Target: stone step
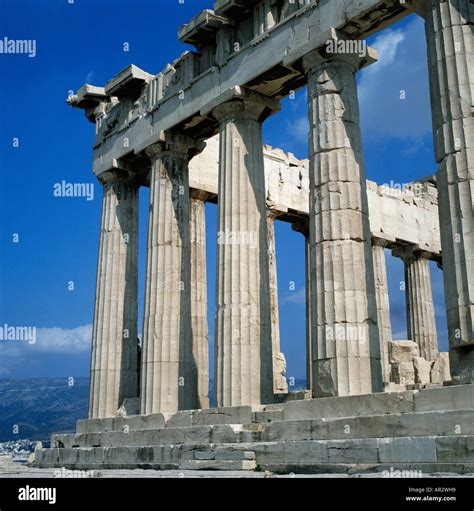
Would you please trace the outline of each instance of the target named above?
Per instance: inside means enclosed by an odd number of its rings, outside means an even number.
[[[166,413],[97,419],[78,420],[77,425],[77,433],[83,434],[88,433],[153,430],[169,428],[233,424],[265,423],[284,420],[292,421],[306,419],[355,417],[385,414],[396,414],[428,411],[461,410],[474,409],[474,385],[461,385],[411,391],[366,395],[299,400],[263,406],[243,406],[181,411],[174,413]]]
[[[464,474],[468,467],[474,468],[474,435],[436,437],[436,436],[373,438],[360,439],[284,441],[226,444],[176,445],[76,448],[53,448],[36,451],[34,466],[48,468],[54,467],[77,468],[133,468],[184,469],[184,462],[255,462],[261,469],[291,471],[296,469],[305,471],[320,470],[331,472],[361,465],[374,467],[387,466],[411,467],[415,464],[423,465],[426,472],[441,472],[441,466],[448,465]],[[205,467],[206,463],[192,463],[195,467],[199,465]],[[219,451],[229,453],[218,456]],[[209,459],[214,451],[214,459]],[[234,453],[241,452],[240,456]]]
[[[97,419],[87,419],[77,421],[77,433],[91,433],[110,432],[114,431],[119,432],[125,430],[131,431],[152,430],[168,428],[174,428],[198,426],[206,426],[220,424],[250,424],[253,420],[253,412],[264,407],[238,406],[235,407],[228,407],[197,410],[185,410],[173,413],[166,413]]]
[[[437,437],[430,436],[412,437],[368,438],[364,439],[334,440],[314,441],[316,440],[264,442],[249,444],[239,444],[233,448],[250,449],[254,450],[258,464],[262,465],[288,463],[345,463],[349,464],[370,463],[474,463],[474,435],[463,435],[461,436]]]
[[[326,418],[337,418],[367,416],[384,414],[435,411],[466,410],[474,410],[474,385],[462,385],[458,386],[437,387],[416,391],[410,391],[391,393],[380,393],[368,395],[322,398],[309,400],[293,401],[282,404],[268,405],[261,410],[254,412],[254,422],[268,422],[286,420],[292,420]]]
[[[157,430],[146,429],[142,431],[91,433],[75,435],[54,435],[52,441],[52,445],[70,448],[81,447],[142,446],[191,444],[218,444],[250,442],[269,442],[281,440],[323,440],[376,438],[418,436],[429,436],[474,435],[474,410],[456,410],[444,412],[424,412],[361,416],[357,417],[322,419],[305,419],[289,421],[277,421],[260,424],[230,424],[210,426],[200,426],[156,429]]]
[[[200,451],[193,451],[185,453],[181,456],[181,460],[179,464],[179,469],[186,470],[255,470],[256,466],[256,459],[255,452],[229,449],[216,447],[216,450]]]
[[[187,456],[183,457],[183,460],[187,458],[191,460],[206,461],[212,460],[223,461],[231,461],[256,460],[255,451],[247,451],[230,449],[224,448],[217,446],[214,451],[194,451]]]
[[[236,471],[250,471],[255,470],[256,466],[257,466],[255,460],[238,460],[234,461],[230,460],[188,460],[180,463],[178,468],[182,470],[213,470]]]
[[[264,469],[283,471],[346,471],[369,467],[376,470],[393,466],[403,468],[419,466],[425,472],[441,471],[445,466],[458,473],[466,473],[474,464],[474,385],[465,385],[402,392],[296,401],[257,407],[238,407],[93,420],[79,421],[77,435],[54,435],[52,449],[38,450],[34,465],[41,467],[92,468],[141,468],[174,469],[186,467],[229,470],[242,470],[244,466],[251,470],[254,464]]]
[[[281,439],[294,440],[320,440],[366,438],[376,437],[376,438],[416,436],[429,436],[474,435],[474,410],[443,411],[406,413],[385,415],[372,415],[346,418],[312,419],[277,421],[266,424],[264,430],[253,435],[255,440],[258,434],[263,441],[273,441]]]

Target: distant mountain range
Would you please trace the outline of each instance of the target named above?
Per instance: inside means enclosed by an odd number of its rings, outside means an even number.
[[[65,378],[42,378],[0,379],[0,442],[14,441],[19,439],[40,440],[49,440],[52,433],[67,432],[74,432],[77,419],[87,418],[88,409],[88,393],[89,379],[83,377],[72,380]],[[292,392],[305,388],[305,380],[296,380],[291,388]],[[213,380],[210,384],[210,401],[213,402]]]
[[[48,440],[52,433],[74,431],[77,419],[87,417],[89,378],[76,378],[72,380],[65,378],[23,378],[21,379],[0,379],[0,441],[5,441],[21,439],[40,440]]]

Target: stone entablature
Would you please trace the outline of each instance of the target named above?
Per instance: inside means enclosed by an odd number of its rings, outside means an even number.
[[[244,86],[278,100],[306,84],[307,78],[301,66],[301,58],[310,51],[324,46],[328,39],[362,38],[409,14],[409,5],[390,1],[369,0],[345,2],[343,6],[335,2],[289,0],[271,3],[266,0],[257,2],[216,2],[216,15],[207,10],[179,30],[185,42],[196,42],[185,37],[200,27],[207,34],[198,45],[198,52],[186,51],[155,76],[130,65],[107,83],[104,90],[106,106],[99,109],[100,120],[94,147],[94,172],[98,175],[112,167],[123,165],[120,159],[126,160],[143,152],[145,147],[156,141],[162,132],[178,126],[188,136],[210,136],[217,132],[217,123],[205,106],[217,100],[230,89],[237,86]],[[266,12],[264,30],[253,20],[262,16],[261,12]],[[98,105],[101,98],[95,97]]]

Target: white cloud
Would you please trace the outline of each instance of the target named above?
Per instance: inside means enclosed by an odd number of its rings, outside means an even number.
[[[17,359],[42,354],[69,354],[73,355],[86,353],[91,349],[92,329],[92,324],[69,329],[57,327],[55,328],[36,328],[36,336],[34,344],[23,340],[12,341],[0,341],[0,355],[2,358]]]
[[[402,29],[388,29],[379,34],[371,45],[378,50],[378,62],[361,71],[358,90],[361,109],[361,123],[364,137],[370,140],[387,140],[387,138],[410,139],[418,141],[431,133],[431,117],[425,36],[422,18],[416,17]],[[401,99],[404,93],[406,99]]]
[[[0,377],[41,376],[51,374],[53,366],[57,372],[63,370],[73,374],[76,369],[80,373],[84,371],[83,363],[91,348],[92,325],[86,325],[73,328],[36,328],[35,343],[30,344],[27,340],[0,341]]]
[[[86,325],[70,329],[60,328],[39,328],[37,331],[37,340],[36,345],[38,350],[43,352],[64,353],[76,354],[77,353],[87,352],[91,348],[92,330],[92,325]]]
[[[91,70],[90,70],[87,74],[85,78],[84,83],[91,83],[95,75],[95,71]]]
[[[406,39],[406,34],[400,29],[395,30],[388,30],[377,37],[371,46],[377,50],[378,54],[378,62],[368,67],[365,71],[365,76],[371,75],[375,74],[379,76],[384,72],[386,68],[390,68],[394,63],[398,53],[400,44]]]
[[[297,291],[283,297],[281,299],[282,304],[289,303],[301,305],[299,304],[305,304],[306,302],[306,288],[302,288]]]

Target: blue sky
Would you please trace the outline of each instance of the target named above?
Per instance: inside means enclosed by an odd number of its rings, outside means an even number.
[[[87,376],[88,372],[101,202],[100,186],[95,186],[94,200],[88,201],[83,198],[58,198],[53,195],[53,184],[63,181],[96,183],[91,171],[93,127],[78,110],[71,109],[65,102],[66,96],[86,82],[100,86],[131,62],[151,73],[156,73],[188,47],[177,40],[177,29],[200,10],[212,7],[212,0],[134,0],[1,0],[0,38],[36,40],[36,58],[23,55],[0,55],[1,84],[0,165],[0,227],[0,325],[35,326],[38,330],[38,342],[34,344],[0,341],[0,377],[43,376]],[[381,184],[392,182],[402,184],[435,172],[432,142],[425,41],[422,20],[410,17],[371,38],[369,42],[379,50],[379,62],[361,73],[358,80],[367,177]],[[287,376],[303,378],[305,371],[304,243],[301,235],[292,231],[288,224],[278,223],[276,228],[282,347],[288,362]],[[293,152],[302,159],[307,157],[307,121],[306,92],[302,89],[293,100],[285,99],[282,112],[264,124],[264,142]],[[405,299],[400,287],[403,276],[403,264],[386,252],[394,338],[406,339]],[[213,343],[216,206],[208,204],[207,212],[210,339]],[[432,265],[433,285],[441,350],[447,350],[441,270]],[[148,191],[142,188],[140,198],[140,332],[145,257]],[[406,91],[406,100],[400,100],[400,90]]]

